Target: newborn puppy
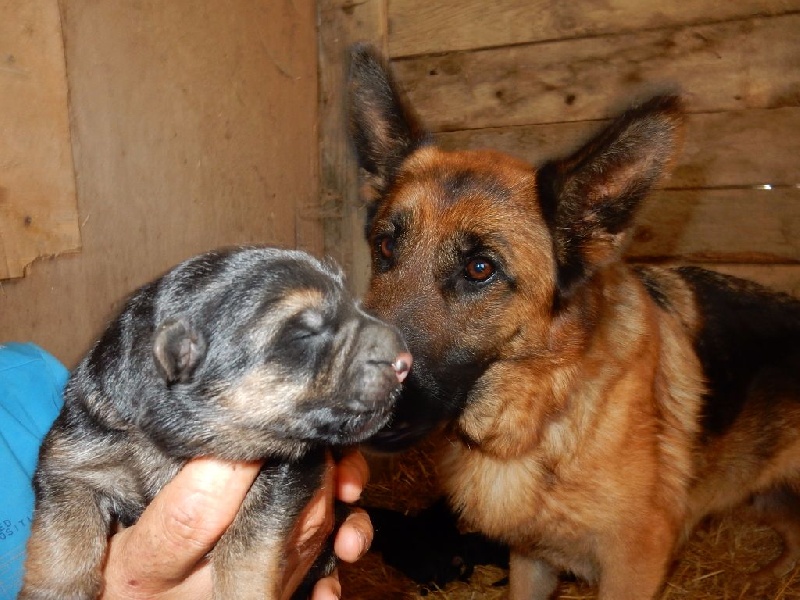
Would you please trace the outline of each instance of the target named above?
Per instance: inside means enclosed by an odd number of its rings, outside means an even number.
[[[322,482],[327,448],[361,442],[387,424],[400,386],[412,362],[398,331],[362,312],[345,290],[342,274],[302,252],[252,247],[211,252],[189,260],[135,292],[67,382],[63,410],[44,441],[35,478],[36,503],[21,599],[96,599],[103,587],[102,568],[112,524],[132,525],[160,489],[191,457],[210,456],[231,460],[265,460],[265,464],[232,525],[211,554],[215,599],[279,598],[284,546],[296,519]]]

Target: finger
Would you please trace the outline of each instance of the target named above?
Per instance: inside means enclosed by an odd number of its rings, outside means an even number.
[[[123,537],[114,554],[109,557],[107,578],[119,581],[126,587],[153,594],[167,590],[189,577],[234,519],[246,494],[260,469],[259,463],[230,463],[208,459],[197,459],[187,463],[174,479],[165,486],[148,507],[134,526],[118,534]]]
[[[340,600],[342,592],[338,575],[338,571],[334,570],[331,575],[320,580],[315,586],[312,593],[311,600]]]
[[[369,467],[367,462],[362,453],[358,451],[354,451],[347,454],[337,463],[336,474],[336,495],[338,499],[344,502],[351,503],[355,502],[359,499],[364,488],[369,478]]]
[[[337,557],[346,562],[354,562],[360,559],[368,550],[372,542],[374,531],[371,522],[367,513],[361,509],[355,508],[347,517],[337,533],[334,542],[334,551]]]

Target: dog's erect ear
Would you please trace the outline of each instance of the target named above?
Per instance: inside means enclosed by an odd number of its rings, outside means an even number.
[[[206,354],[207,346],[204,336],[183,319],[167,319],[159,326],[156,332],[153,350],[156,365],[160,374],[167,384],[182,383],[188,382],[193,372],[203,360]]]
[[[660,178],[676,152],[683,125],[683,113],[680,99],[675,96],[659,96],[625,113],[582,148],[568,158],[546,164],[538,172],[538,189],[543,212],[553,234],[559,277],[559,292],[564,298],[599,268],[621,257],[635,213],[641,201]]]
[[[379,196],[391,182],[403,160],[419,145],[428,139],[412,111],[405,103],[385,63],[373,48],[364,44],[356,44],[351,48],[348,84],[349,126],[359,165],[369,176],[368,184],[374,188],[374,192]]]

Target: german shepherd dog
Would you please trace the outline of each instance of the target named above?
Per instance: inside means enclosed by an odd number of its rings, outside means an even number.
[[[494,151],[444,151],[436,146],[403,98],[381,58],[364,45],[353,48],[348,86],[352,137],[370,201],[366,230],[374,263],[364,306],[400,329],[415,359],[391,425],[371,440],[374,447],[398,451],[439,427],[446,439],[438,464],[448,500],[466,525],[510,546],[510,597],[515,600],[545,600],[555,592],[560,569],[597,584],[601,600],[646,600],[659,594],[676,548],[704,515],[748,501],[785,535],[785,553],[766,571],[783,573],[800,554],[800,302],[748,282],[696,268],[630,267],[622,259],[637,208],[670,164],[681,137],[683,117],[678,97],[658,96],[627,111],[570,156],[536,166]]]
[[[215,251],[192,258],[135,292],[67,382],[63,409],[43,443],[34,482],[36,502],[21,599],[28,600],[96,599],[102,588],[102,568],[109,534],[114,521],[130,526],[162,487],[191,457],[210,456],[239,461],[267,459],[235,520],[210,556],[216,600],[278,599],[287,597],[280,588],[286,541],[297,518],[322,483],[327,448],[358,443],[385,426],[411,360],[397,330],[362,312],[346,292],[340,272],[298,251],[251,247]],[[313,581],[301,587],[307,594]]]

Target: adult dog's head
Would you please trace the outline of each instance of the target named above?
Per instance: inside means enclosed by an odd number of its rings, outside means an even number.
[[[370,202],[365,232],[372,251],[372,278],[364,306],[401,330],[415,359],[393,422],[371,441],[376,448],[395,451],[418,441],[439,424],[456,420],[461,433],[469,437],[470,422],[497,411],[488,392],[507,371],[503,367],[523,360],[543,373],[576,350],[591,323],[591,303],[586,300],[587,283],[620,260],[636,209],[672,157],[682,123],[680,101],[674,96],[660,96],[628,111],[571,156],[536,166],[495,151],[447,151],[438,148],[404,101],[385,64],[370,48],[359,45],[352,50],[349,84],[351,133]]]

